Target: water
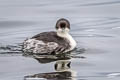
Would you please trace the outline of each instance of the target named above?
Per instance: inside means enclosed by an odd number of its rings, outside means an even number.
[[[50,80],[86,80],[119,80],[120,78],[120,63],[119,65],[120,57],[119,59],[120,53],[120,41],[120,36],[119,38],[120,32],[120,0],[64,0],[66,1],[56,0],[20,0],[0,0],[0,80],[45,80],[46,78]],[[78,51],[76,51],[70,55],[65,55],[61,57],[55,56],[24,56],[21,54],[23,54],[20,50],[20,46],[21,44],[25,39],[30,37],[36,34],[41,32],[55,30],[54,27],[57,20],[62,17],[67,18],[71,23],[71,33],[77,42],[77,47]],[[60,67],[56,67],[56,65],[64,65]]]

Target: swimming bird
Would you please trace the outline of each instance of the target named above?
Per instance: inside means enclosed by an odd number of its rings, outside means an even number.
[[[75,40],[73,38],[69,33],[70,29],[70,22],[66,19],[63,18],[59,19],[56,23],[56,27],[55,25],[56,31],[44,32],[38,34],[30,38],[25,40],[23,43],[23,52],[28,53],[43,54],[47,53],[48,54],[57,54],[64,53],[74,50],[76,46],[77,45]]]

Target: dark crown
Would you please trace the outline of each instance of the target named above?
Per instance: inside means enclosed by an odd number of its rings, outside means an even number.
[[[70,24],[68,20],[63,18],[59,19],[56,23],[56,29],[61,28],[65,28],[66,27],[70,29]]]

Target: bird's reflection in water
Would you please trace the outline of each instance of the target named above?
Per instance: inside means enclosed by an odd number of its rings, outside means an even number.
[[[26,76],[25,75],[24,80],[47,80],[45,79],[50,80],[77,80],[75,79],[76,75],[76,72],[70,68],[71,66],[71,58],[73,58],[69,55],[32,55],[31,57],[35,58],[38,62],[39,60],[39,63],[45,63],[43,64],[52,62],[56,61],[54,65],[55,72],[44,73],[40,73]],[[85,57],[80,57],[83,58]]]
[[[70,67],[71,62],[66,60],[60,60],[56,62],[54,66],[56,71],[56,72],[42,73],[31,75],[25,76],[25,80],[35,80],[33,79],[38,80],[42,79],[45,80],[43,79],[47,80],[45,79],[50,80],[76,80],[74,79],[75,75],[75,71],[71,70]]]

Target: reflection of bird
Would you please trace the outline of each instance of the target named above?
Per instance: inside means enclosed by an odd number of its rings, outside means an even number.
[[[67,60],[60,60],[56,62],[55,66],[55,70],[58,71],[63,71],[71,69],[70,68],[71,62]]]
[[[53,31],[49,32],[44,32],[36,35],[31,38],[24,41],[23,46],[23,51],[29,53],[29,52],[32,53],[42,53],[40,54],[46,53],[53,54],[51,53],[56,54],[68,52],[72,50],[76,47],[76,42],[69,33],[70,28],[70,24],[69,21],[63,18],[61,19],[59,19],[56,24],[56,32]]]
[[[49,80],[77,80],[75,79],[76,75],[75,71],[71,70],[70,67],[71,62],[68,60],[60,60],[56,62],[55,65],[55,69],[57,72],[43,73],[36,74],[32,75],[25,76],[25,80],[34,80],[34,79],[38,80],[42,78]]]
[[[73,80],[72,76],[73,77],[76,77],[76,72],[70,69],[71,65],[71,61],[67,60],[60,60],[56,62],[54,68],[55,66],[55,69],[57,72],[69,72],[69,75],[68,73],[66,74],[66,78],[69,77],[71,77],[72,79],[70,80]],[[65,75],[64,76],[65,78]]]

